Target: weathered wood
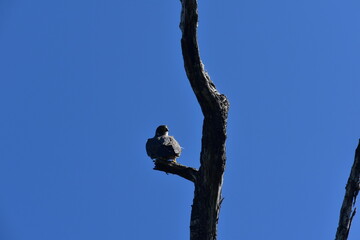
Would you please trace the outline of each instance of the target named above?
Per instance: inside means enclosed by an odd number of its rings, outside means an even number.
[[[155,160],[154,163],[155,163],[154,170],[157,170],[162,171],[168,173],[175,174],[193,182],[195,182],[198,174],[198,170],[197,169],[185,166],[173,161]]]
[[[355,156],[353,165],[347,182],[345,195],[340,212],[339,222],[336,234],[335,240],[347,240],[351,226],[352,220],[356,213],[355,205],[357,196],[359,191],[360,175],[360,139],[359,144],[355,152]]]
[[[227,119],[229,103],[225,95],[219,93],[205,70],[200,57],[197,37],[198,13],[197,0],[181,0],[182,6],[180,28],[182,31],[182,37],[181,41],[182,51],[186,73],[200,106],[204,116],[203,127],[202,146],[200,158],[201,165],[195,186],[194,198],[192,208],[190,227],[190,240],[215,240],[217,236],[217,225],[222,198],[221,193],[223,181],[223,174],[225,169],[226,159],[226,151],[225,147],[226,135]]]
[[[217,236],[217,226],[222,198],[221,194],[226,161],[226,153],[225,144],[227,136],[226,132],[229,103],[225,95],[219,93],[205,70],[199,54],[197,35],[198,15],[197,0],[181,0],[182,5],[180,27],[182,34],[181,44],[185,70],[193,91],[200,105],[204,117],[202,135],[202,145],[200,157],[200,166],[199,170],[181,165],[177,163],[171,162],[155,161],[155,165],[154,169],[178,175],[194,182],[195,188],[191,215],[190,228],[190,240],[216,240]]]

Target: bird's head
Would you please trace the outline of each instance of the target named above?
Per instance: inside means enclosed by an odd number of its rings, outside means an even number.
[[[164,136],[162,135],[168,136],[168,131],[169,131],[167,126],[165,125],[159,125],[161,126],[157,127],[156,131],[155,136]]]

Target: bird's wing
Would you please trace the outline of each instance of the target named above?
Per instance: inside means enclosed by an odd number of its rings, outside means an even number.
[[[157,155],[159,147],[160,147],[159,141],[155,138],[149,138],[146,143],[146,151],[148,156],[153,159],[158,157]]]
[[[146,143],[146,150],[149,157],[153,159],[173,159],[179,157],[181,153],[181,148],[178,142],[171,136],[163,136],[159,137],[149,138]]]
[[[166,146],[166,149],[168,153],[169,154],[173,157],[179,157],[181,153],[182,150],[179,144],[175,139],[173,136],[167,136],[165,137],[164,138],[164,144],[162,145]]]
[[[182,151],[182,149],[180,145],[175,139],[176,138],[172,137],[171,136],[172,140],[171,139],[173,147],[175,154],[176,152],[177,157],[179,157]]]

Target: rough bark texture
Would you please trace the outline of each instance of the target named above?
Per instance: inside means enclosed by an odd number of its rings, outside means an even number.
[[[353,165],[351,171],[346,187],[346,191],[342,206],[340,211],[340,215],[339,222],[336,234],[335,240],[347,240],[351,226],[352,220],[356,213],[356,208],[354,207],[359,190],[360,176],[360,140],[359,144],[355,152],[355,157]]]
[[[155,161],[155,170],[176,174],[193,182],[195,186],[190,225],[190,240],[215,240],[217,236],[217,225],[222,198],[221,194],[226,160],[226,151],[225,147],[227,120],[229,103],[225,95],[219,93],[205,70],[200,58],[197,39],[197,29],[198,21],[197,0],[181,0],[182,6],[180,28],[182,32],[182,36],[181,43],[185,69],[189,81],[199,103],[204,116],[202,136],[202,147],[200,157],[200,166],[199,170],[191,168],[175,163],[167,163]]]
[[[182,37],[181,41],[182,51],[186,73],[200,106],[204,116],[202,143],[202,148],[200,158],[201,165],[195,186],[194,198],[192,208],[190,227],[190,240],[212,240],[216,239],[217,233],[217,225],[222,198],[221,193],[223,181],[223,174],[225,169],[226,157],[225,143],[226,139],[226,126],[229,104],[226,97],[218,92],[206,71],[201,61],[197,41],[197,27],[198,23],[197,0],[181,0],[182,6],[180,28],[182,31]]]

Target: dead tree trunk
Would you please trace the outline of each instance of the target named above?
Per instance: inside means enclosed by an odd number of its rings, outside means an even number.
[[[340,217],[335,240],[347,240],[353,218],[356,214],[356,210],[355,205],[357,196],[359,191],[360,177],[360,140],[359,144],[355,152],[355,157],[354,161],[346,187],[346,191],[343,202],[340,212]]]
[[[202,147],[200,157],[200,166],[199,170],[181,165],[177,163],[172,163],[156,161],[154,169],[178,175],[193,182],[195,186],[190,225],[190,240],[215,240],[217,236],[217,225],[222,198],[221,194],[226,160],[226,155],[225,142],[227,137],[226,132],[229,103],[225,95],[219,93],[205,70],[200,58],[197,37],[198,13],[197,0],[181,0],[182,6],[180,28],[182,32],[182,36],[181,43],[185,69],[189,81],[199,103],[204,117],[202,136]]]

